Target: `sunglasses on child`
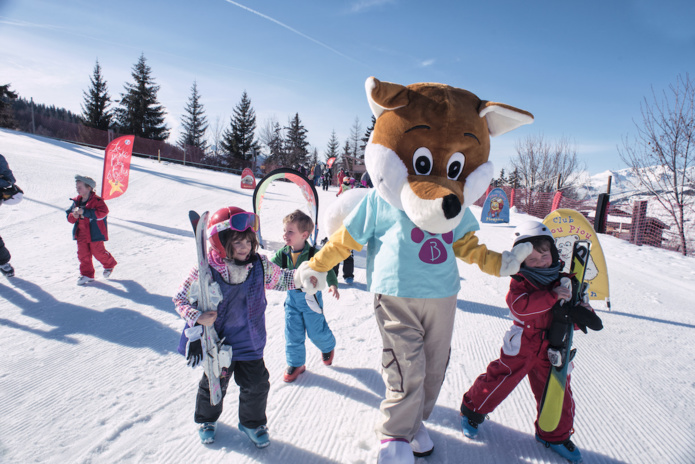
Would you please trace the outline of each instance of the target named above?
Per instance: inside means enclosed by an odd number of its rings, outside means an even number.
[[[255,232],[258,232],[260,223],[257,214],[246,212],[241,212],[232,215],[229,219],[215,224],[208,229],[208,235],[209,237],[213,235],[229,229],[241,232],[251,229]]]

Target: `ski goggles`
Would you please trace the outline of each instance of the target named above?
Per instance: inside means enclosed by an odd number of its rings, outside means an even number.
[[[208,236],[210,237],[215,234],[217,234],[225,230],[232,230],[242,232],[251,229],[255,232],[259,232],[260,222],[258,217],[256,214],[247,212],[240,212],[233,215],[228,219],[215,224],[208,228]]]

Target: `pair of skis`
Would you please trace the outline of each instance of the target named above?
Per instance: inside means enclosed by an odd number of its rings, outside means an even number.
[[[213,326],[203,326],[203,335],[201,339],[204,355],[203,368],[209,382],[210,398],[211,405],[217,405],[222,399],[222,392],[220,382],[220,377],[223,368],[231,366],[231,346],[222,344]],[[197,309],[202,312],[215,310],[220,298],[211,299],[211,287],[213,279],[207,256],[207,225],[209,213],[205,212],[201,217],[194,211],[189,211],[189,219],[194,230],[197,247],[198,283],[199,287]]]
[[[558,366],[551,366],[544,393],[541,402],[541,407],[538,422],[540,429],[546,432],[554,431],[559,424],[563,406],[569,367],[571,360],[571,350],[574,328],[574,323],[570,321],[567,326],[561,350],[562,364]],[[585,274],[588,265],[591,245],[590,241],[578,241],[574,243],[570,272],[574,274],[579,284],[573,287],[571,301],[564,303],[574,306],[580,303]]]

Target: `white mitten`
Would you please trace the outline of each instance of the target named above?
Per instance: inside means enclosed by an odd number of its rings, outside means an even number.
[[[190,343],[191,342],[196,341],[201,339],[203,332],[203,326],[199,325],[195,326],[186,328],[184,332],[186,336]]]
[[[185,329],[185,334],[188,339],[185,356],[187,360],[187,364],[194,369],[198,365],[203,363],[206,357],[205,350],[202,349],[202,343],[201,339],[203,332],[203,326],[196,326]]]
[[[500,276],[509,276],[518,273],[521,265],[526,258],[533,252],[533,245],[528,242],[515,245],[511,251],[506,251],[502,253],[502,261],[500,269]]]
[[[560,286],[561,286],[567,289],[571,292],[572,290],[572,283],[569,277],[562,277],[560,280]],[[561,301],[560,299],[560,303],[564,305],[565,301],[563,298]]]
[[[299,289],[310,295],[312,295],[319,291],[323,290],[326,286],[327,272],[319,272],[312,270],[309,266],[308,262],[305,261],[295,270],[294,279],[295,286]],[[311,277],[315,277],[318,281],[316,287],[313,286],[311,282]]]

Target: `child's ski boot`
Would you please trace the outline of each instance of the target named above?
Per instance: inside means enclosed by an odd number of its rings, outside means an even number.
[[[462,403],[460,410],[461,410],[461,427],[464,435],[469,438],[474,439],[477,435],[479,430],[478,429],[479,425],[483,423],[486,417],[485,415],[476,412],[470,409]]]
[[[306,371],[305,365],[297,367],[293,366],[288,366],[283,376],[284,382],[290,383],[295,381],[300,374]]]
[[[201,440],[201,443],[206,444],[210,444],[214,442],[215,436],[216,426],[216,422],[205,422],[200,424],[198,432]]]
[[[462,415],[461,418],[461,425],[463,433],[465,436],[472,439],[476,437],[478,433],[478,428],[479,424],[471,420],[467,417]]]
[[[541,438],[536,433],[536,439],[544,445],[545,447],[550,449],[569,461],[573,464],[581,463],[582,459],[581,454],[579,450],[573,443],[570,439],[560,443],[551,443],[546,441]]]
[[[268,429],[266,425],[262,425],[254,429],[245,427],[239,422],[238,428],[243,432],[244,432],[257,448],[262,448],[266,447],[270,444],[269,437]]]
[[[326,353],[322,353],[322,360],[324,364],[328,366],[332,365],[332,363],[334,356],[334,350],[329,351],[331,352]]]
[[[6,263],[6,264],[0,266],[0,271],[4,276],[9,277],[13,277],[14,275],[14,270],[10,263]]]

